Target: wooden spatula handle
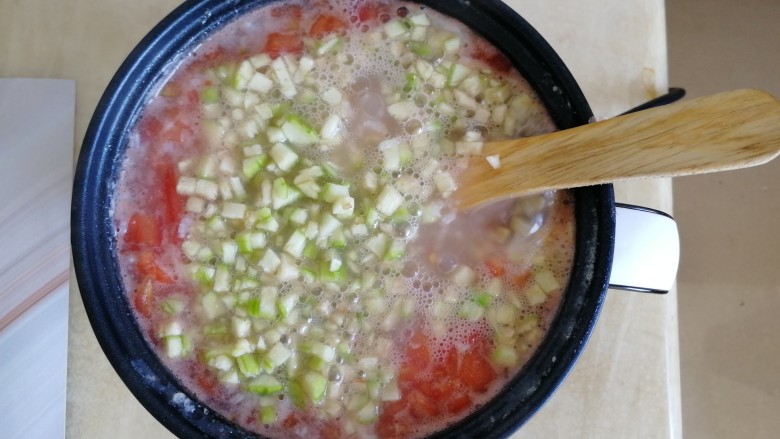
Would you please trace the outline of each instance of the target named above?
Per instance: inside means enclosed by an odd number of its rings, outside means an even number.
[[[727,170],[763,164],[780,153],[780,103],[772,96],[759,90],[737,90],[644,111],[540,136],[486,143],[481,157],[472,157],[468,169],[460,176],[458,189],[453,195],[460,210],[464,210],[484,202],[546,190],[586,186],[636,178],[676,176]],[[496,154],[500,156],[501,168],[493,169],[483,157]]]

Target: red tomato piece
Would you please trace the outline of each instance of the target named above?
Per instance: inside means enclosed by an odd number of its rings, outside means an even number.
[[[408,415],[402,414],[407,408],[406,402],[402,399],[401,400],[383,403],[381,407],[379,417],[375,429],[378,436],[385,439],[396,438],[407,436],[411,420]]]
[[[282,421],[282,426],[287,429],[291,429],[298,425],[300,421],[297,414],[293,413],[288,416]]]
[[[176,190],[178,182],[178,174],[175,165],[170,165],[160,164],[156,166],[156,171],[163,199],[164,211],[165,229],[170,231],[171,238],[176,241],[178,225],[184,210],[184,199]]]
[[[287,53],[298,53],[302,51],[304,46],[302,38],[296,34],[276,33],[272,33],[268,35],[264,51],[266,53],[272,58],[276,58],[281,55]]]
[[[136,311],[142,316],[146,318],[150,318],[153,310],[153,286],[151,278],[146,278],[141,284],[140,288],[136,289],[133,296],[133,304]]]
[[[275,18],[286,18],[291,19],[300,20],[302,15],[302,11],[301,6],[297,5],[280,5],[282,6],[274,7],[271,11],[271,16]]]
[[[474,391],[481,392],[485,391],[487,387],[496,377],[495,373],[490,362],[483,353],[478,352],[475,348],[466,352],[462,357],[459,372],[459,376],[460,380],[465,386]]]
[[[386,424],[395,422],[395,418],[404,410],[408,407],[404,398],[396,401],[390,401],[382,403],[380,409],[379,418],[379,422]]]
[[[161,242],[161,235],[158,224],[154,217],[136,212],[132,214],[128,222],[127,229],[123,237],[125,242],[129,248],[134,249],[159,246]]]
[[[180,144],[185,140],[187,134],[191,129],[185,121],[186,117],[182,108],[177,106],[178,107],[168,107],[164,113],[164,120],[163,125],[158,137],[156,140],[159,142],[168,142]]]
[[[492,258],[485,261],[485,264],[491,276],[496,277],[501,277],[506,273],[505,262],[496,258]]]
[[[337,17],[331,15],[323,14],[318,16],[312,25],[309,31],[309,35],[316,38],[321,38],[329,34],[343,31],[346,27],[346,23]]]
[[[465,393],[460,393],[450,398],[446,405],[447,405],[447,411],[452,414],[457,414],[467,409],[471,406],[472,402],[470,396]]]
[[[195,365],[192,370],[195,381],[200,388],[209,396],[215,396],[219,390],[219,382],[217,376],[212,372],[206,368],[200,365]]]
[[[332,421],[326,421],[320,430],[320,439],[342,439],[345,435],[344,436],[341,426],[337,423],[339,422],[334,420]]]
[[[447,351],[447,353],[444,359],[443,366],[454,373],[458,368],[460,360],[460,356],[458,350],[455,346],[451,346]]]
[[[432,379],[420,382],[417,384],[417,388],[426,396],[434,400],[439,400],[439,401],[448,399],[459,386],[453,379],[452,375],[448,374],[443,376],[439,370],[435,371]]]
[[[484,50],[481,44],[477,44],[474,48],[472,55],[477,59],[481,60],[494,70],[501,72],[508,72],[512,67],[512,63],[504,54],[490,50]]]
[[[408,402],[409,406],[409,410],[413,417],[421,420],[433,417],[439,415],[439,409],[438,402],[426,396],[420,391],[416,389],[412,389],[405,398]]]
[[[192,107],[196,107],[200,105],[201,101],[201,97],[197,90],[192,89],[194,90],[190,90],[187,94],[187,101],[188,105]]]
[[[377,3],[371,2],[363,2],[357,7],[356,11],[358,20],[360,23],[364,23],[379,19],[384,22],[391,18],[388,8]]]
[[[173,279],[158,265],[155,259],[155,255],[150,251],[142,251],[137,254],[136,264],[138,272],[141,277],[148,277],[155,281],[165,284],[173,283]]]
[[[158,119],[153,117],[144,117],[141,121],[139,125],[139,133],[143,142],[153,142],[158,139],[163,126],[162,122]]]
[[[516,285],[516,287],[521,288],[525,286],[528,281],[529,281],[531,276],[531,271],[527,271],[523,273],[514,277],[514,282]]]
[[[378,5],[371,3],[361,3],[357,8],[357,16],[359,21],[363,23],[372,20],[376,19],[378,15]]]

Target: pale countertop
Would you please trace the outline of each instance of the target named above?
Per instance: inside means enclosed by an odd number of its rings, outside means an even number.
[[[666,296],[642,295],[611,290],[595,330],[578,364],[548,404],[512,438],[592,438],[609,437],[632,438],[681,438],[680,391],[676,291]],[[0,0],[0,77],[44,77],[76,79],[77,88],[75,152],[77,152],[93,109],[116,68],[144,34],[180,2],[173,0],[139,0],[132,2],[116,0]],[[663,0],[602,0],[587,2],[575,0],[509,0],[510,4],[545,36],[573,72],[599,119],[614,115],[667,90],[666,47]],[[113,371],[99,347],[89,325],[75,281],[71,281],[67,408],[67,438],[101,438],[167,437],[171,435],[138,404]],[[664,179],[616,185],[618,201],[640,204],[670,212],[672,205],[671,181]]]

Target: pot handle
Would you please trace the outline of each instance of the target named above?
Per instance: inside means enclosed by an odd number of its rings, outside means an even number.
[[[668,292],[674,284],[678,268],[680,249],[679,235],[676,222],[671,216],[663,212],[635,205],[616,203],[616,224],[615,247],[609,288],[663,294]]]

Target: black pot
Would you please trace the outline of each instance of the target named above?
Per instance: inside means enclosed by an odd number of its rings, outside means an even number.
[[[250,433],[233,424],[195,399],[160,362],[147,344],[134,319],[122,281],[116,256],[115,227],[111,212],[115,186],[128,142],[127,134],[137,122],[144,103],[172,59],[188,51],[205,36],[249,9],[273,2],[268,0],[189,0],[169,15],[146,36],[123,63],[100,100],[86,134],[76,169],[72,205],[72,246],[76,275],[88,317],[103,350],[120,377],[135,396],[162,424],[180,437],[253,437]],[[557,316],[546,337],[525,367],[498,396],[466,418],[433,437],[507,437],[530,418],[552,394],[574,365],[593,328],[607,291],[615,237],[615,206],[612,185],[604,185],[574,190],[576,210],[576,249],[573,270]],[[541,36],[508,6],[496,0],[422,0],[427,5],[466,24],[503,51],[536,91],[560,130],[588,123],[593,115],[580,89],[565,65]]]

